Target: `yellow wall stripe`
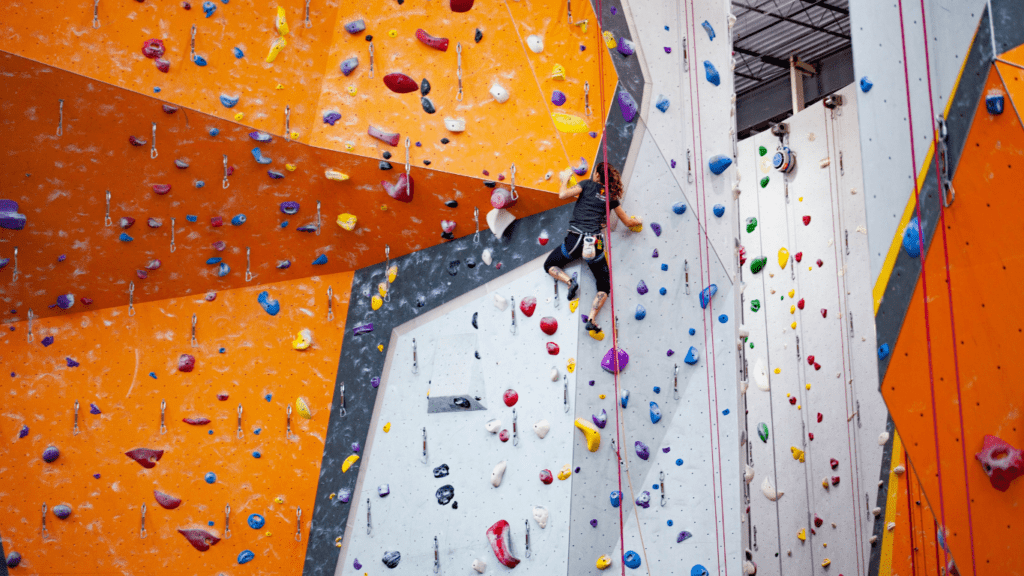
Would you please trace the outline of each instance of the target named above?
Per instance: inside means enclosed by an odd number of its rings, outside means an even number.
[[[898,498],[899,477],[891,470],[901,464],[903,451],[901,439],[898,433],[894,430],[893,434],[892,455],[890,459],[890,468],[885,513],[885,519],[882,536],[882,544],[878,576],[891,576],[894,542],[894,533],[886,529],[889,523],[894,521],[897,510]]]

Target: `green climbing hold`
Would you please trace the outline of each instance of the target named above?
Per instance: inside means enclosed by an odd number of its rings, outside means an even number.
[[[762,442],[767,443],[769,435],[769,430],[767,425],[763,422],[758,424],[758,434]]]
[[[764,156],[766,155],[768,151],[766,147],[762,146],[760,147],[759,148],[759,155],[763,157]]]
[[[757,219],[753,217],[749,217],[746,221],[746,232],[751,233],[756,229],[757,225]]]
[[[759,311],[761,305],[759,300],[754,298],[751,302],[750,309],[753,313]]]
[[[754,348],[754,344],[752,341],[750,344],[750,348],[752,349]]]
[[[760,180],[760,184],[761,188],[765,188],[768,184],[770,179],[767,175]]]
[[[765,266],[767,262],[767,258],[763,255],[752,260],[750,267],[752,274],[756,274],[762,271]]]

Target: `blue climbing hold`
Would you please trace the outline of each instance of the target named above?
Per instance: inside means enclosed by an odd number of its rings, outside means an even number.
[[[206,262],[207,265],[216,265],[221,263],[222,262],[222,258],[218,257],[210,257]]]
[[[266,394],[264,397],[264,398],[267,402],[271,402],[272,400],[272,394]]]
[[[314,265],[323,265],[327,263],[328,259],[326,255],[321,254],[311,263]]]
[[[261,458],[261,453],[258,451],[254,451],[253,453],[253,457],[257,459]]]
[[[149,375],[151,378],[156,379],[158,378],[155,372],[150,372]]]
[[[216,476],[213,472],[210,472],[206,473],[204,478],[207,484],[212,484],[216,482]]]
[[[261,149],[257,146],[252,149],[252,154],[254,158],[257,163],[263,165],[270,164],[272,161],[272,159],[268,157],[262,155]]]
[[[197,66],[204,67],[208,64],[205,58],[199,55],[196,55],[193,59],[193,61]]]
[[[198,218],[196,215],[186,215],[186,220],[191,223],[193,223],[197,222]]]
[[[696,332],[694,328],[690,328],[689,331],[689,335],[694,336]]]
[[[231,219],[231,224],[234,226],[240,226],[245,223],[247,217],[243,214],[238,214]]]
[[[627,389],[623,389],[620,393],[620,403],[622,408],[626,408],[628,404],[629,396],[629,392]]]
[[[659,290],[660,295],[664,295],[663,296],[667,294],[667,290],[665,287],[661,287]]]
[[[225,94],[220,94],[220,100],[221,104],[227,108],[233,108],[239,101],[240,97],[231,97]],[[211,135],[213,135],[212,132],[211,130]]]
[[[202,8],[207,18],[210,18],[215,12],[217,8],[215,4],[211,0],[207,0],[203,2]]]
[[[643,306],[638,304],[636,309],[635,316],[635,320],[643,320],[646,315],[646,310]]]
[[[704,63],[707,81],[712,84],[716,86],[720,85],[721,81],[719,73],[713,64],[709,61],[705,59]]]
[[[684,462],[683,459],[680,458],[676,460],[675,463],[677,466],[681,466]]]
[[[683,202],[676,202],[672,207],[673,212],[678,215],[681,215],[685,213],[687,208],[686,204]]]
[[[133,238],[129,235],[126,233],[122,232],[119,236],[119,241],[124,242],[132,242]]]
[[[866,93],[870,91],[874,84],[868,79],[869,78],[865,76],[860,79],[859,84],[862,92]]]
[[[653,388],[653,392],[656,394],[660,394],[661,390],[662,389],[658,386],[654,386]]]
[[[919,257],[921,250],[921,232],[918,218],[915,216],[908,224],[904,232],[902,244],[908,255],[913,258]]]
[[[212,128],[208,131],[211,137],[215,137],[220,134],[219,133],[219,129],[217,128]]]
[[[713,212],[715,216],[721,218],[724,214],[725,210],[724,206],[720,204],[716,204],[713,208]]]
[[[242,49],[238,47],[234,47],[232,50],[234,55],[237,59],[240,59],[244,57],[244,53]]]
[[[623,561],[625,565],[631,569],[635,569],[641,566],[641,559],[639,554],[634,551],[630,550],[625,553],[623,557]]]
[[[667,526],[672,527],[674,523],[673,520],[669,519],[668,521],[667,519]]]
[[[709,40],[713,41],[715,37],[715,33],[713,28],[711,24],[706,20],[701,24],[709,36]]]
[[[277,263],[276,268],[279,269],[286,269],[290,268],[291,264],[292,263],[288,260],[282,260]]]
[[[716,175],[721,175],[732,164],[732,160],[730,157],[723,155],[716,155],[709,160],[709,170]]]
[[[1003,114],[1004,108],[1004,95],[988,95],[986,98],[986,108],[989,113],[995,115]]]
[[[226,348],[222,347],[220,348],[219,348],[218,352],[222,354],[226,353]]]
[[[706,568],[699,564],[697,564],[692,567],[690,576],[709,576],[709,573]]]
[[[730,411],[730,409],[726,408],[728,409],[724,409],[722,412],[723,415],[729,415]]]
[[[618,508],[621,502],[622,496],[622,492],[616,490],[611,492],[610,497],[610,501],[612,506]]]
[[[204,187],[206,183],[202,180],[196,180],[194,183],[195,188],[199,189]]]
[[[661,264],[661,269],[662,271],[666,271],[668,270],[668,266],[666,263],[662,263],[664,264]]]
[[[223,277],[230,273],[230,268],[228,264],[222,262],[219,266],[217,273],[218,277]]]
[[[265,519],[262,515],[254,513],[249,516],[247,520],[248,525],[253,529],[261,529],[265,523]]]
[[[659,405],[655,402],[651,401],[650,404],[650,416],[652,423],[656,424],[661,420],[662,414]]]
[[[237,560],[238,564],[244,564],[254,559],[255,556],[253,552],[249,550],[245,550],[238,554]]]
[[[670,101],[663,95],[659,95],[659,98],[656,104],[656,108],[663,113],[667,112],[670,105]]]
[[[888,356],[890,352],[890,346],[886,343],[882,343],[878,348],[877,352],[879,360],[883,360]]]
[[[686,356],[684,360],[687,364],[692,365],[696,364],[699,359],[699,353],[696,347],[691,346],[688,351]]]
[[[728,321],[728,316],[724,314],[720,314],[718,318],[719,322],[724,324],[725,323]]]
[[[280,310],[280,305],[278,301],[270,297],[268,291],[263,291],[258,295],[257,300],[263,309],[271,316],[276,316]]]
[[[703,289],[700,293],[699,298],[702,309],[706,309],[710,302],[712,297],[717,293],[717,284],[712,284]]]

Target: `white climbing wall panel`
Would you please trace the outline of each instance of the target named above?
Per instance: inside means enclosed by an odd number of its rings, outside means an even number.
[[[747,255],[743,270],[743,323],[750,337],[743,349],[748,377],[746,397],[747,456],[755,474],[749,486],[751,549],[760,574],[867,574],[874,505],[883,449],[876,440],[885,426],[886,411],[878,388],[871,288],[854,89],[853,85],[839,92],[845,104],[832,111],[819,102],[787,120],[790,133],[787,144],[796,155],[796,167],[787,177],[770,166],[780,140],[767,131],[740,143],[741,194],[738,202],[742,229],[739,240]],[[785,495],[773,502],[760,489],[765,480]],[[767,261],[761,273],[751,273],[751,263],[763,256]],[[759,424],[767,425],[768,441],[759,439]],[[788,252],[780,267],[780,250],[784,247]],[[761,309],[752,311],[755,299]],[[754,218],[757,226],[747,231]]]
[[[510,523],[515,555],[522,560],[516,571],[528,574],[565,574],[569,536],[570,494],[576,477],[546,485],[539,480],[540,471],[547,468],[555,475],[573,459],[573,406],[566,412],[562,398],[567,384],[570,404],[574,402],[576,375],[567,371],[567,360],[574,357],[577,344],[576,315],[570,313],[563,288],[559,308],[552,305],[552,281],[538,260],[394,330],[388,350],[392,351],[381,380],[382,393],[364,454],[364,469],[355,495],[356,502],[336,574],[381,573],[381,551],[398,550],[403,558],[392,574],[434,574],[434,536],[438,537],[441,574],[468,574],[474,558],[487,562],[489,574],[504,570],[493,554],[484,531],[502,518]],[[452,373],[450,360],[435,364],[434,358],[459,357],[458,366],[478,365],[465,373],[481,375],[476,387],[483,409],[429,414],[427,393],[436,377]],[[504,442],[484,428],[488,420],[500,419],[501,428],[513,433],[513,408],[516,412],[518,437]],[[445,485],[452,485],[458,507],[438,505],[434,492]],[[532,317],[525,317],[518,307],[523,297],[536,296],[538,305]],[[533,505],[546,507],[549,513],[548,527],[542,530],[532,516]],[[556,317],[559,329],[550,337],[538,328],[541,317]],[[491,473],[502,460],[508,464],[499,488],[492,487]],[[463,349],[440,349],[454,337],[477,344]],[[532,429],[540,419],[550,422],[550,430],[543,440]],[[513,388],[520,398],[512,408],[505,405],[502,393]],[[436,479],[431,470],[446,463],[450,475]],[[530,521],[530,556],[526,557],[524,524]],[[495,294],[509,300],[503,312],[494,305]],[[556,342],[560,348],[559,355],[549,355],[545,343]],[[388,483],[391,494],[380,498],[377,486]],[[367,498],[370,502],[371,534],[366,534]],[[512,334],[512,297],[516,305],[516,333]],[[427,429],[427,458],[423,458],[423,427]],[[413,338],[416,342],[417,373],[413,373]],[[556,382],[551,381],[552,366],[560,372]],[[472,325],[473,314],[478,313],[476,330]],[[365,568],[353,568],[356,558]],[[437,381],[438,389],[450,383]]]

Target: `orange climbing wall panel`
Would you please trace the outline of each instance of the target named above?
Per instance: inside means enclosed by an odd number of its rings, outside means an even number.
[[[600,133],[603,117],[600,111],[597,57],[604,52],[589,2],[575,5],[574,21],[589,20],[588,28],[570,25],[563,3],[551,0],[507,4],[479,2],[467,13],[453,13],[446,1],[432,2],[417,0],[342,5],[332,0],[310,1],[310,28],[304,26],[305,1],[295,0],[215,3],[216,11],[207,19],[200,0],[191,0],[191,10],[185,10],[180,2],[119,2],[99,1],[99,28],[93,28],[92,2],[77,6],[25,1],[8,6],[0,26],[0,49],[145,95],[160,87],[158,98],[231,121],[241,112],[239,123],[279,135],[285,134],[285,109],[290,106],[290,128],[300,142],[375,157],[387,146],[365,134],[370,123],[423,143],[412,151],[414,164],[429,159],[438,170],[481,178],[484,169],[496,176],[516,164],[518,184],[556,192],[557,178],[545,179],[547,173],[595,156],[600,140],[585,134],[559,134],[550,120],[552,88],[559,88],[569,97],[563,111],[584,115],[584,83],[590,82],[590,129]],[[428,116],[421,107],[418,92],[398,96],[383,86],[382,77],[392,71],[403,71],[418,81],[430,78],[436,113]],[[277,34],[274,25],[277,5],[284,7],[290,28],[286,46],[272,64],[264,61]],[[142,43],[151,38],[163,39],[171,71],[162,74],[141,52]],[[421,44],[413,35],[418,27],[451,40],[448,51],[443,53]],[[464,99],[456,102],[457,41],[463,44]],[[505,104],[496,103],[487,91],[495,80],[501,82],[513,97]],[[527,49],[524,38],[531,33],[544,35],[545,52],[537,56]],[[445,116],[465,118],[468,130],[455,135],[444,128]],[[609,59],[605,61],[605,91],[611,95],[618,78]],[[358,55],[360,66],[347,78],[339,70],[341,60]],[[363,18],[368,28],[357,36],[346,33],[344,23]],[[209,63],[201,68],[191,61],[192,25],[196,25],[195,52]],[[554,61],[567,67],[567,81],[549,79]],[[334,127],[323,123],[322,114],[334,109],[344,116]],[[374,36],[375,76],[370,78],[368,33]],[[241,98],[237,106],[228,110],[220,101],[220,94]],[[477,27],[484,33],[480,44],[473,40]],[[231,51],[240,47],[246,56],[238,60]],[[397,158],[404,159],[404,150],[395,150]],[[452,141],[446,146],[439,142],[445,136]]]
[[[895,503],[896,511],[893,521],[897,524],[890,536],[893,538],[890,571],[879,570],[880,576],[912,576],[916,574],[942,575],[943,560],[937,541],[937,525],[933,511],[908,462],[901,454],[898,462],[907,468],[907,472],[899,478]],[[961,563],[961,574],[965,573],[965,564]]]
[[[997,116],[987,113],[982,98],[954,178],[956,200],[945,216],[965,437],[960,439],[952,329],[942,234],[937,230],[926,261],[932,358],[938,419],[932,419],[923,293],[922,283],[918,282],[882,386],[882,392],[938,521],[942,521],[938,474],[941,470],[944,513],[952,552],[963,573],[970,573],[972,553],[976,554],[978,575],[1012,574],[1018,568],[1019,543],[1024,541],[1024,528],[1019,509],[1024,500],[1024,481],[1017,479],[1005,493],[994,489],[974,454],[981,450],[984,434],[994,434],[1019,447],[1024,447],[1024,429],[1019,422],[1024,396],[1019,384],[1024,376],[1024,367],[1013,359],[1024,341],[1018,300],[1009,288],[1024,282],[1024,267],[1016,247],[1019,234],[1019,201],[1014,191],[1024,177],[1024,129],[1009,102],[1004,113]],[[970,489],[974,539],[972,551],[968,525],[966,488]],[[1004,89],[998,75],[991,71],[984,92]],[[1013,95],[1021,75],[1005,77]],[[967,463],[965,479],[961,442],[965,442]],[[937,460],[934,438],[936,428],[941,449]]]
[[[37,316],[61,312],[49,307],[61,293],[91,298],[93,307],[121,306],[128,303],[129,282],[134,282],[135,303],[245,286],[246,248],[250,248],[253,283],[265,283],[361,268],[383,261],[387,244],[393,258],[442,242],[440,220],[455,220],[457,237],[474,233],[473,208],[480,207],[480,226],[488,234],[484,217],[491,208],[488,188],[479,180],[414,166],[415,196],[411,203],[394,202],[381,187],[382,178],[394,181],[405,168],[398,153],[390,171],[380,171],[377,160],[317,148],[276,137],[269,144],[251,140],[248,128],[183,109],[166,115],[157,100],[7,54],[0,54],[0,67],[9,75],[0,89],[0,139],[8,144],[0,163],[4,177],[1,198],[16,200],[28,223],[23,231],[0,230],[0,257],[13,260],[0,274],[0,305],[20,309],[22,320],[30,307]],[[520,186],[520,201],[511,211],[521,218],[562,204],[557,196]],[[322,234],[297,232],[296,227],[316,222],[316,203],[321,202]],[[349,233],[334,222],[341,212],[358,216],[357,228]],[[217,277],[217,267],[205,264],[210,257],[221,257],[232,269],[226,277]],[[163,264],[143,281],[135,273],[156,258]],[[288,217],[278,209],[281,201],[299,201],[300,211]],[[327,168],[350,174],[350,180],[336,183],[323,176]],[[236,169],[223,190],[223,154]],[[106,189],[111,192],[111,226],[104,226]],[[272,164],[258,165],[250,151],[257,145]],[[153,193],[152,184],[171,184],[171,191],[163,196]],[[151,158],[152,125],[157,124],[157,158]],[[122,230],[117,223],[124,215],[137,220],[129,230]],[[246,223],[236,228],[228,221],[237,214],[246,214]],[[56,135],[60,119],[59,98],[64,98],[62,136]],[[129,134],[148,141],[138,148],[128,143]],[[14,247],[18,247],[18,280],[14,281]],[[223,227],[211,227],[211,216],[223,216]],[[150,216],[163,222],[159,229],[146,226]],[[324,266],[311,265],[321,253],[329,258]],[[270,179],[267,169],[283,172],[284,179]],[[188,159],[188,169],[176,168],[175,159]],[[210,246],[223,240],[228,247],[220,253]],[[286,271],[275,268],[282,259],[293,263]],[[129,244],[118,240],[121,231],[134,238]],[[450,198],[460,202],[455,210],[444,205]],[[171,252],[172,217],[176,250]],[[197,223],[188,223],[186,215],[198,216]],[[209,135],[211,127],[221,130],[215,138]]]
[[[32,342],[26,342],[28,325],[22,321],[1,332],[4,410],[0,414],[0,476],[0,532],[6,552],[19,551],[24,559],[19,574],[236,574],[238,554],[247,548],[257,556],[245,573],[301,574],[347,310],[352,272],[220,292],[213,303],[189,296],[137,305],[133,317],[124,306],[34,322]],[[223,538],[225,506],[229,503],[231,536],[201,553],[176,532],[178,528],[202,528]],[[139,446],[166,451],[155,467],[147,470],[123,454]],[[46,515],[49,538],[42,539],[40,511],[44,501],[50,509],[63,502],[72,505],[73,514],[65,521]],[[312,409],[312,420],[291,415],[292,438],[286,437],[286,407],[302,396]],[[280,302],[281,312],[272,318],[259,307],[256,295],[264,289]],[[312,330],[314,346],[302,352],[293,350],[290,341],[303,328]],[[174,511],[161,508],[153,498],[154,488],[184,500]],[[178,355],[184,353],[196,356],[195,370],[188,374],[177,372]],[[62,451],[57,461],[47,465],[40,456],[49,444]],[[254,512],[267,518],[261,530],[249,529],[245,519]],[[196,415],[212,419],[208,426],[190,426],[181,420]],[[79,434],[73,436],[73,401],[80,401]],[[146,504],[147,539],[140,539],[141,504]],[[190,345],[191,315],[197,314],[197,347]],[[160,400],[166,400],[166,434],[160,434]],[[236,438],[238,405],[242,405],[243,439]],[[333,320],[328,320],[327,287],[333,287]],[[300,543],[295,540],[297,506],[302,508]],[[22,424],[30,428],[27,438],[17,439]],[[65,357],[74,358],[81,366],[67,368]],[[216,483],[205,483],[206,472],[216,473]],[[90,414],[90,403],[95,403],[103,413]],[[55,338],[51,346],[41,345],[47,335]],[[218,392],[230,395],[226,401],[217,400]]]

